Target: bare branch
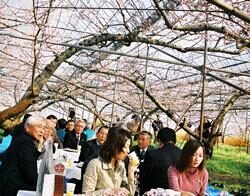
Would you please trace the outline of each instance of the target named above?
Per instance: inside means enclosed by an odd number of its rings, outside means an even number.
[[[244,12],[243,11],[233,7],[234,6],[232,6],[221,0],[207,0],[207,2],[211,3],[222,9],[227,13],[230,15],[232,15],[239,18],[248,23],[250,23],[250,15]]]

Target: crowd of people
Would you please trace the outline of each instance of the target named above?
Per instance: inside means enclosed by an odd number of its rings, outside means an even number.
[[[205,167],[205,153],[203,144],[196,140],[188,140],[182,149],[176,146],[176,134],[174,130],[155,122],[155,128],[157,145],[152,145],[153,135],[147,131],[140,132],[134,142],[131,132],[122,126],[103,126],[95,130],[88,129],[86,120],[71,120],[58,119],[53,115],[49,115],[46,119],[39,116],[27,115],[24,119],[22,123],[15,128],[10,146],[3,154],[0,167],[0,196],[10,195],[8,196],[16,195],[19,190],[36,190],[38,174],[37,167],[37,162],[49,148],[45,148],[48,143],[57,144],[58,148],[62,148],[81,149],[78,162],[82,163],[81,174],[81,180],[72,179],[72,182],[76,184],[75,193],[93,193],[104,190],[109,190],[111,195],[143,195],[152,189],[158,188],[171,189],[179,192],[186,196],[205,195],[206,188],[208,183],[208,173]],[[133,163],[128,153],[135,152],[139,160],[138,164]],[[53,153],[56,149],[53,144]]]

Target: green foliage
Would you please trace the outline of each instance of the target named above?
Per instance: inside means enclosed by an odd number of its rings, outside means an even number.
[[[2,129],[0,129],[0,144],[1,142],[4,134],[4,130]]]
[[[228,187],[235,189],[235,187],[240,188],[245,188],[249,186],[249,181],[250,161],[250,157],[246,152],[246,148],[242,147],[241,148],[222,144],[220,144],[218,148],[214,145],[214,151],[212,159],[208,160],[207,161],[207,168],[209,172],[209,173],[213,174],[213,178],[212,181],[217,181],[222,182]]]
[[[249,176],[250,170],[250,155],[246,153],[246,147],[236,147],[228,145],[223,144],[219,144],[218,148],[214,145],[214,151],[212,159],[207,160],[206,167],[208,169],[209,175],[211,179],[210,184],[214,182],[221,183],[225,185],[225,189],[229,191],[232,190],[238,190],[245,189],[250,191],[250,174]],[[184,142],[177,142],[177,147],[183,148]],[[151,144],[157,149],[158,145],[156,142]],[[132,143],[136,146],[136,141]]]
[[[214,153],[212,159],[208,160],[207,162],[207,166],[208,170],[220,173],[234,175],[241,177],[243,178],[250,166],[250,156],[245,152],[247,151],[243,149],[242,148],[240,152],[238,147],[235,147],[221,144],[217,150],[215,146]]]

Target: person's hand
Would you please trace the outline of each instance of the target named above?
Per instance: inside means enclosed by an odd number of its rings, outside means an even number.
[[[179,196],[194,196],[196,195],[190,192],[181,192],[181,195]]]
[[[37,142],[37,150],[40,152],[42,152],[44,144],[44,139],[42,136]]]
[[[140,161],[138,157],[135,152],[134,150],[133,153],[132,151],[129,155],[128,153],[129,163],[130,168],[132,166],[136,166],[137,167],[138,166]]]
[[[134,161],[133,163],[133,160],[130,159],[128,167],[128,178],[133,180],[134,178],[135,171],[136,171],[139,165],[139,160],[137,163],[136,161],[136,165]]]
[[[125,196],[129,195],[129,192],[126,188],[122,187],[120,188],[114,188],[113,191],[113,195],[115,196],[119,195],[120,196]]]
[[[43,145],[45,141],[43,137],[41,137],[38,142],[40,144],[38,145]]]

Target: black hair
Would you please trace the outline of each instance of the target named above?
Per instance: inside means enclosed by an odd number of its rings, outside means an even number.
[[[57,117],[56,116],[51,114],[52,115],[47,116],[47,119],[53,119],[57,120]]]
[[[109,127],[105,125],[100,127],[99,128],[97,131],[97,133],[99,133],[101,129],[105,128],[103,129],[109,129]]]
[[[74,123],[76,122],[72,119],[70,119],[65,123],[68,124],[70,122],[74,122]]]
[[[160,129],[157,135],[157,140],[161,140],[160,141],[165,144],[171,142],[175,144],[176,142],[176,134],[174,130],[170,128],[166,127],[161,129]]]
[[[28,113],[24,115],[23,120],[22,122],[25,123],[27,119],[31,116],[32,116],[32,115]]]
[[[190,141],[186,142],[182,150],[180,158],[176,166],[177,170],[181,172],[183,172],[191,166],[189,165],[191,165],[194,153],[198,150],[198,148],[202,147],[203,151],[203,159],[198,168],[201,171],[205,166],[205,157],[206,159],[205,149],[203,145],[200,141],[196,140],[188,140]]]
[[[57,123],[57,127],[60,129],[65,129],[67,121],[63,118],[62,118],[58,120]]]
[[[106,163],[110,163],[113,157],[117,155],[116,154],[120,153],[124,147],[126,143],[130,138],[131,141],[131,133],[126,130],[121,128],[122,127],[111,127],[109,130],[107,137],[107,139],[102,146],[100,150],[100,156],[103,160]]]

